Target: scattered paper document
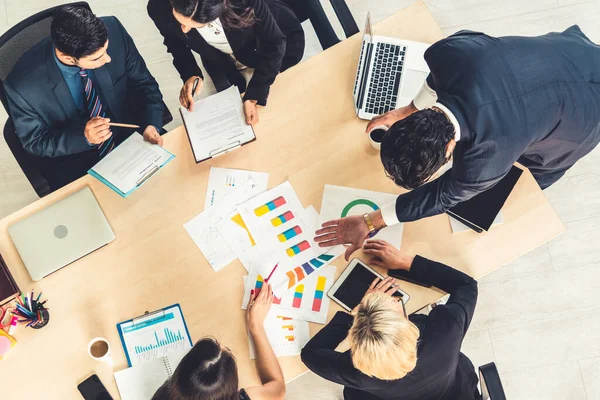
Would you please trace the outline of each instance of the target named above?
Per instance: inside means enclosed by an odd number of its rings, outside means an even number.
[[[87,172],[109,186],[119,194],[124,197],[128,195],[152,176],[166,164],[174,158],[174,155],[170,153],[160,146],[152,144],[144,140],[142,135],[134,132],[130,137],[113,150]]]
[[[337,186],[329,185],[325,185],[320,216],[320,225],[327,221],[354,215],[362,215],[379,209],[383,206],[392,203],[396,201],[397,195]],[[386,241],[399,249],[401,244],[403,229],[403,224],[401,223],[380,230],[374,237],[374,238]]]
[[[308,322],[278,315],[275,309],[272,309],[266,317],[264,325],[269,341],[277,357],[288,356],[295,356],[300,355],[302,349],[308,342],[310,338]],[[249,334],[250,359],[256,359],[254,344]]]
[[[449,218],[453,234],[454,233],[464,232],[468,231],[475,232],[475,231],[456,219],[451,216],[448,216]],[[502,224],[504,223],[504,219],[501,210],[497,215],[492,224],[492,228],[495,225]]]
[[[334,266],[329,265],[319,269],[313,273],[308,275],[303,281],[284,293],[282,297],[274,296],[273,305],[272,307],[277,310],[278,314],[300,320],[322,324],[326,324],[330,302],[327,293],[333,284],[336,270]],[[245,279],[245,289],[242,306],[242,309],[246,309],[251,296],[251,290],[261,290],[264,284],[264,278],[253,270]]]
[[[251,180],[236,189],[228,195],[218,204],[205,210],[184,225],[184,227],[193,240],[215,271],[219,271],[230,263],[235,260],[236,256],[218,229],[219,222],[233,213],[238,205],[259,194],[262,190]]]
[[[268,186],[268,173],[248,171],[244,170],[223,168],[211,167],[209,177],[205,203],[205,209],[210,207],[220,202],[223,198],[234,190],[250,180],[254,182],[261,191],[266,191]]]
[[[228,89],[198,101],[194,105],[194,111],[191,112],[184,108],[180,108],[182,117],[196,161],[199,162],[225,153],[254,140],[255,136],[252,126],[246,123],[241,97],[236,86],[232,86]]]

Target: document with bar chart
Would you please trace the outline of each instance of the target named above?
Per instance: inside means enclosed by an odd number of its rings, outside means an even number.
[[[166,308],[120,323],[117,327],[128,362],[130,367],[143,362],[163,357],[174,351],[187,350],[193,346],[180,306],[176,304]]]
[[[261,254],[270,256],[268,262],[258,263],[252,265],[261,275],[268,277],[276,265],[278,266],[270,280],[274,293],[280,296],[288,289],[288,281],[287,272],[319,256],[319,249],[313,243],[314,230],[309,229],[305,220],[305,211],[297,195],[289,182],[284,183],[266,192],[260,194],[238,207],[239,213]]]
[[[302,349],[310,339],[308,322],[295,319],[279,315],[275,310],[271,310],[266,319],[264,325],[269,341],[277,357],[288,356],[295,356],[300,355]],[[253,342],[249,335],[249,348],[250,358],[255,360],[255,351]]]
[[[285,292],[282,297],[274,296],[273,305],[273,309],[277,310],[278,314],[305,321],[322,324],[326,324],[330,301],[326,294],[334,283],[336,267],[329,265],[310,275],[300,283]],[[251,290],[261,290],[264,283],[262,276],[253,271],[245,279],[245,290],[242,305],[242,309],[246,309],[250,298]]]

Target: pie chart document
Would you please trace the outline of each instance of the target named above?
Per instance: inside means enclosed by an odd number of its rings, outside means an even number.
[[[395,202],[398,195],[331,185],[325,185],[320,214],[319,226],[323,223],[327,221],[354,215],[363,215],[379,209],[387,204]],[[403,228],[403,224],[401,223],[381,230],[372,238],[386,241],[400,249],[402,238]]]

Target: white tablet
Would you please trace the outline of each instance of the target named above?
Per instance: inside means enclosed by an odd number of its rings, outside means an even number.
[[[357,258],[353,258],[338,280],[334,283],[327,295],[339,304],[345,309],[350,312],[361,302],[366,292],[375,278],[384,279],[384,277]],[[394,296],[400,296],[405,305],[411,297],[408,294],[399,289]]]

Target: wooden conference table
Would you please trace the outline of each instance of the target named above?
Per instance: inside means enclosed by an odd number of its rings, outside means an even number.
[[[103,336],[111,342],[115,371],[127,367],[115,325],[119,322],[174,303],[180,303],[194,341],[208,334],[214,336],[233,351],[239,364],[240,383],[245,387],[259,383],[254,364],[249,358],[244,312],[241,308],[245,270],[237,261],[216,274],[184,230],[183,224],[202,211],[210,166],[216,166],[269,172],[270,188],[289,179],[305,206],[320,207],[324,183],[393,193],[401,191],[385,176],[377,153],[371,149],[364,131],[365,123],[355,116],[352,93],[361,40],[357,35],[280,75],[272,88],[268,107],[261,111],[261,122],[256,128],[258,140],[231,153],[209,162],[195,164],[183,127],[165,134],[164,146],[176,155],[175,159],[128,199],[123,199],[88,175],[0,221],[0,252],[23,290],[42,289],[52,316],[49,325],[39,331],[19,327],[15,335],[19,343],[0,364],[0,375],[7,384],[1,398],[21,398],[25,394],[63,400],[80,398],[76,385],[91,374],[96,372],[113,397],[119,398],[110,367],[89,358],[86,344],[92,337]],[[484,234],[468,233],[452,234],[447,216],[441,215],[405,225],[402,250],[444,262],[477,278],[486,274],[562,233],[564,227],[530,174],[526,170],[503,210],[505,223]],[[86,186],[90,186],[116,234],[114,242],[38,282],[32,282],[7,233],[7,227],[16,221]],[[443,37],[442,33],[423,3],[417,3],[376,26],[377,34],[431,43]],[[408,308],[411,313],[439,298],[443,293],[402,282],[400,286],[412,295]],[[299,357],[280,358],[286,380],[291,380],[306,370]],[[342,257],[335,262],[339,275],[346,264]],[[332,303],[329,318],[341,308]],[[311,334],[322,327],[311,324]]]

